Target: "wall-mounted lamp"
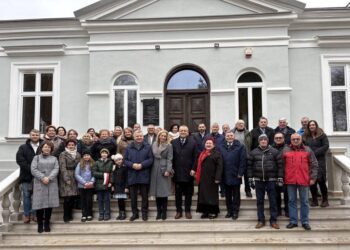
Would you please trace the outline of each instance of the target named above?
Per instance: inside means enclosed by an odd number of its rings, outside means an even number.
[[[155,47],[156,50],[160,50],[160,45],[158,44],[156,44]]]
[[[220,44],[218,43],[214,43],[214,48],[219,48],[220,46]]]
[[[245,49],[245,56],[248,60],[249,59],[251,58],[253,53],[253,49],[249,47],[248,47],[246,48]]]

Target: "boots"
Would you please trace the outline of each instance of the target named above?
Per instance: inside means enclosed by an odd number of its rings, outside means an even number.
[[[310,206],[313,207],[314,207],[318,206],[318,202],[317,195],[312,195],[312,198]]]
[[[125,211],[121,211],[120,214],[120,220],[125,220],[126,218],[126,212]]]
[[[44,231],[43,228],[43,223],[42,222],[38,222],[38,233],[42,233]]]
[[[328,195],[327,194],[323,194],[325,195],[322,195],[322,202],[320,206],[323,207],[328,207],[329,205],[328,199]]]
[[[160,220],[162,216],[162,214],[161,210],[158,210],[157,213],[156,220]]]

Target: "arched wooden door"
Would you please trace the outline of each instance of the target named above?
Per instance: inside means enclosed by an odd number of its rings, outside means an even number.
[[[184,66],[178,68],[169,74],[165,85],[166,89],[165,116],[165,129],[169,129],[172,124],[187,125],[191,133],[197,131],[198,124],[205,123],[207,127],[209,127],[210,119],[210,107],[209,86],[209,82],[208,78],[203,71],[197,68]]]

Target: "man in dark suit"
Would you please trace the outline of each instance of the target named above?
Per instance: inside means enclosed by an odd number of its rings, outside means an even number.
[[[206,125],[204,123],[200,123],[198,126],[198,132],[193,134],[193,138],[194,138],[197,144],[197,148],[200,153],[204,148],[203,145],[204,145],[203,141],[205,137],[205,136],[209,134],[206,130]]]
[[[192,218],[191,212],[191,208],[194,185],[193,182],[194,180],[190,173],[194,166],[196,160],[197,152],[197,146],[195,140],[189,136],[189,130],[187,126],[181,125],[179,131],[180,137],[172,141],[173,149],[173,168],[175,172],[174,176],[175,186],[175,190],[176,208],[177,212],[175,218],[176,219],[180,219],[182,216],[182,196],[185,195],[185,215],[188,220]]]
[[[258,127],[255,128],[251,130],[250,135],[251,133],[251,149],[249,150],[252,150],[258,147],[259,146],[259,142],[258,139],[261,134],[263,134],[267,135],[269,143],[269,145],[272,145],[274,140],[274,136],[275,130],[269,127],[268,126],[268,120],[267,118],[262,116],[259,119]]]
[[[151,145],[156,141],[155,126],[153,124],[149,124],[147,128],[147,133],[148,134],[144,135],[144,142],[150,145]]]

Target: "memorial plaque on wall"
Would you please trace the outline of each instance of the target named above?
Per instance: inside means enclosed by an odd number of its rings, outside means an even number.
[[[143,102],[143,125],[146,126],[149,124],[153,124],[157,126],[159,125],[159,100],[157,99],[144,99]]]

